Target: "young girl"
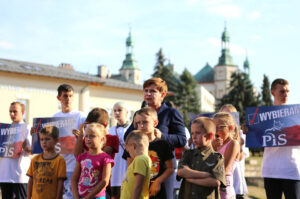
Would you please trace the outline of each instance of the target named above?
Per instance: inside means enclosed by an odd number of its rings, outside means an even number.
[[[216,146],[218,152],[222,154],[224,158],[226,181],[226,190],[221,190],[220,193],[222,199],[230,199],[235,198],[235,191],[233,185],[233,173],[239,158],[240,149],[240,145],[238,141],[239,137],[239,130],[236,124],[234,119],[230,113],[222,112],[218,112],[214,117],[214,121],[216,125],[216,140],[219,145]]]
[[[71,182],[72,191],[75,199],[84,198],[105,199],[105,189],[109,182],[113,160],[108,154],[102,151],[102,148],[105,143],[106,130],[104,126],[100,124],[96,123],[92,123],[88,125],[85,134],[85,143],[88,148],[88,152],[83,153],[79,154],[76,160],[76,165],[73,174]]]
[[[245,145],[245,135],[244,135],[242,130],[240,130],[240,137],[239,141],[240,145],[240,153],[239,162],[237,163],[236,168],[234,171],[233,178],[233,183],[236,194],[236,199],[244,199],[244,195],[248,193],[248,191],[244,173],[245,171],[245,158],[249,157],[249,150]],[[220,112],[237,112],[236,108],[231,104],[226,104],[221,107]]]
[[[119,139],[119,151],[116,155],[114,159],[115,163],[115,165],[112,169],[111,182],[111,193],[112,199],[119,199],[120,197],[122,179],[126,172],[127,168],[126,159],[125,161],[122,157],[125,147],[124,135],[128,127],[128,120],[127,122],[128,115],[128,111],[125,104],[121,102],[118,102],[114,104],[113,110],[114,116],[117,121],[117,125],[110,128],[108,131],[110,135],[117,136]]]
[[[74,150],[74,156],[76,157],[81,153],[88,151],[88,147],[85,144],[84,139],[84,135],[83,131],[87,124],[94,123],[98,123],[102,125],[106,128],[108,124],[109,120],[109,117],[107,111],[101,108],[94,108],[89,112],[87,117],[84,123],[80,125],[80,130],[74,129],[73,128],[73,133],[76,137],[77,139]],[[116,153],[118,153],[119,147],[119,140],[118,136],[115,136],[108,134],[106,136],[106,141],[104,146],[103,147],[103,151],[110,155],[113,159],[114,158]]]

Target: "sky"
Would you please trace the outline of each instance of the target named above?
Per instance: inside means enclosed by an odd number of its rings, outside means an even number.
[[[225,24],[230,36],[230,51],[234,62],[242,70],[244,61],[247,55],[250,63],[250,76],[254,86],[260,90],[264,73],[272,81],[277,78],[286,78],[290,84],[290,104],[299,104],[300,94],[296,88],[300,85],[299,68],[300,28],[299,13],[300,1],[294,0],[263,0],[153,0],[149,1],[143,0],[14,0],[7,1],[0,0],[0,58],[40,63],[57,66],[61,63],[69,63],[78,71],[87,73],[96,74],[98,65],[106,65],[113,74],[119,73],[126,51],[125,41],[130,29],[134,40],[134,55],[142,74],[142,81],[147,79],[152,75],[156,59],[155,55],[161,47],[164,54],[175,66],[176,72],[180,74],[186,68],[194,75],[208,62],[211,66],[215,66],[221,53],[221,37]]]

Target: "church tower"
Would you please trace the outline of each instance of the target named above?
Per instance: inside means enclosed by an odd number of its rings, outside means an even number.
[[[224,30],[221,37],[221,56],[219,57],[219,61],[217,65],[214,68],[215,91],[215,95],[216,99],[221,99],[224,95],[228,93],[228,88],[230,83],[231,75],[238,69],[237,65],[234,64],[232,60],[232,56],[230,55],[229,46],[229,38],[230,40],[229,34],[225,26]]]
[[[131,33],[131,30],[126,40],[126,56],[124,61],[120,70],[120,74],[125,78],[125,80],[135,84],[140,84],[141,78],[140,70],[138,67],[134,58],[133,49],[133,41]]]

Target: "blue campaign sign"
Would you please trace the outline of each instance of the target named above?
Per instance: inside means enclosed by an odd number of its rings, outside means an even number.
[[[261,107],[254,107],[246,108],[246,123],[248,127],[248,132],[246,136],[246,146],[251,148],[266,147],[274,147],[291,146],[300,145],[300,104],[294,105],[275,106]]]
[[[34,134],[32,136],[32,153],[40,153],[43,151],[41,146],[40,143],[40,138],[39,133],[43,127],[50,125],[56,126],[59,130],[59,140],[55,147],[57,152],[64,154],[69,154],[73,153],[73,149],[75,145],[76,140],[74,135],[72,134],[72,130],[77,128],[77,122],[76,118],[70,117],[55,117],[53,118],[34,118],[33,121]]]
[[[24,122],[24,124],[10,124],[0,123],[0,157],[17,158],[19,157],[22,151],[22,144],[26,138],[28,134],[28,131],[27,126]]]

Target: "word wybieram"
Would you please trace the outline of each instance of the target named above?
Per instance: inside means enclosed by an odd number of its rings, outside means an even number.
[[[277,110],[266,112],[260,113],[259,116],[261,122],[269,120],[282,118],[286,117],[300,114],[300,106],[292,106],[294,107],[286,108],[285,108]]]
[[[73,125],[75,119],[71,118],[72,119],[62,120],[49,122],[42,124],[42,128],[46,126],[50,125],[57,126],[55,127],[60,128],[72,126],[72,123]]]

